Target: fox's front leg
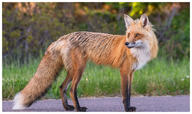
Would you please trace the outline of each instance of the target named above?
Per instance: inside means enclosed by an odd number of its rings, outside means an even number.
[[[131,90],[132,77],[133,79],[132,71],[130,74],[127,70],[127,69],[122,68],[120,71],[121,75],[121,89],[123,100],[124,107],[125,111],[129,111],[133,112],[131,111],[136,111],[136,108],[135,107],[131,107],[130,104]]]

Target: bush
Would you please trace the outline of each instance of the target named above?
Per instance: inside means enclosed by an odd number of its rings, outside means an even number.
[[[190,13],[188,9],[186,9],[182,11],[176,16],[175,16],[172,22],[170,29],[165,33],[166,35],[165,37],[168,39],[165,43],[164,41],[163,50],[166,50],[164,55],[168,56],[166,57],[171,57],[175,59],[180,59],[184,57],[185,57],[189,58],[190,50],[190,32],[189,34],[190,28],[190,20],[189,15]]]

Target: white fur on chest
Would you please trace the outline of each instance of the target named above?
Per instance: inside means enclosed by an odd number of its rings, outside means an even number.
[[[132,69],[136,70],[140,69],[149,61],[151,57],[150,56],[150,52],[149,48],[134,48],[130,50],[132,51],[131,52],[133,55],[137,60],[137,62],[133,64]]]

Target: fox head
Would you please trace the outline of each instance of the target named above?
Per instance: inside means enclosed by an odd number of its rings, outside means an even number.
[[[148,18],[146,14],[143,14],[140,18],[140,19],[133,20],[132,18],[127,15],[124,14],[124,19],[127,31],[126,29],[126,40],[125,45],[129,48],[143,48],[149,45],[151,45],[152,41],[154,40],[152,26],[150,23]],[[156,36],[155,39],[156,41]]]
[[[141,15],[140,19],[133,20],[132,18],[127,15],[124,14],[124,19],[126,27],[126,37],[125,44],[128,48],[132,48],[130,49],[132,53],[137,54],[139,52],[147,52],[149,51],[151,58],[151,59],[156,57],[158,52],[158,42],[155,33],[154,34],[154,29],[152,28],[152,24],[150,23],[148,18],[146,14]]]

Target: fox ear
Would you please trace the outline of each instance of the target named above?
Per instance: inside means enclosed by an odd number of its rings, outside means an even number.
[[[149,20],[146,14],[143,14],[140,18],[140,20],[144,28],[148,23],[149,25]]]
[[[130,25],[134,20],[130,17],[128,15],[124,14],[124,20],[126,25],[126,29],[129,25],[130,27]]]

